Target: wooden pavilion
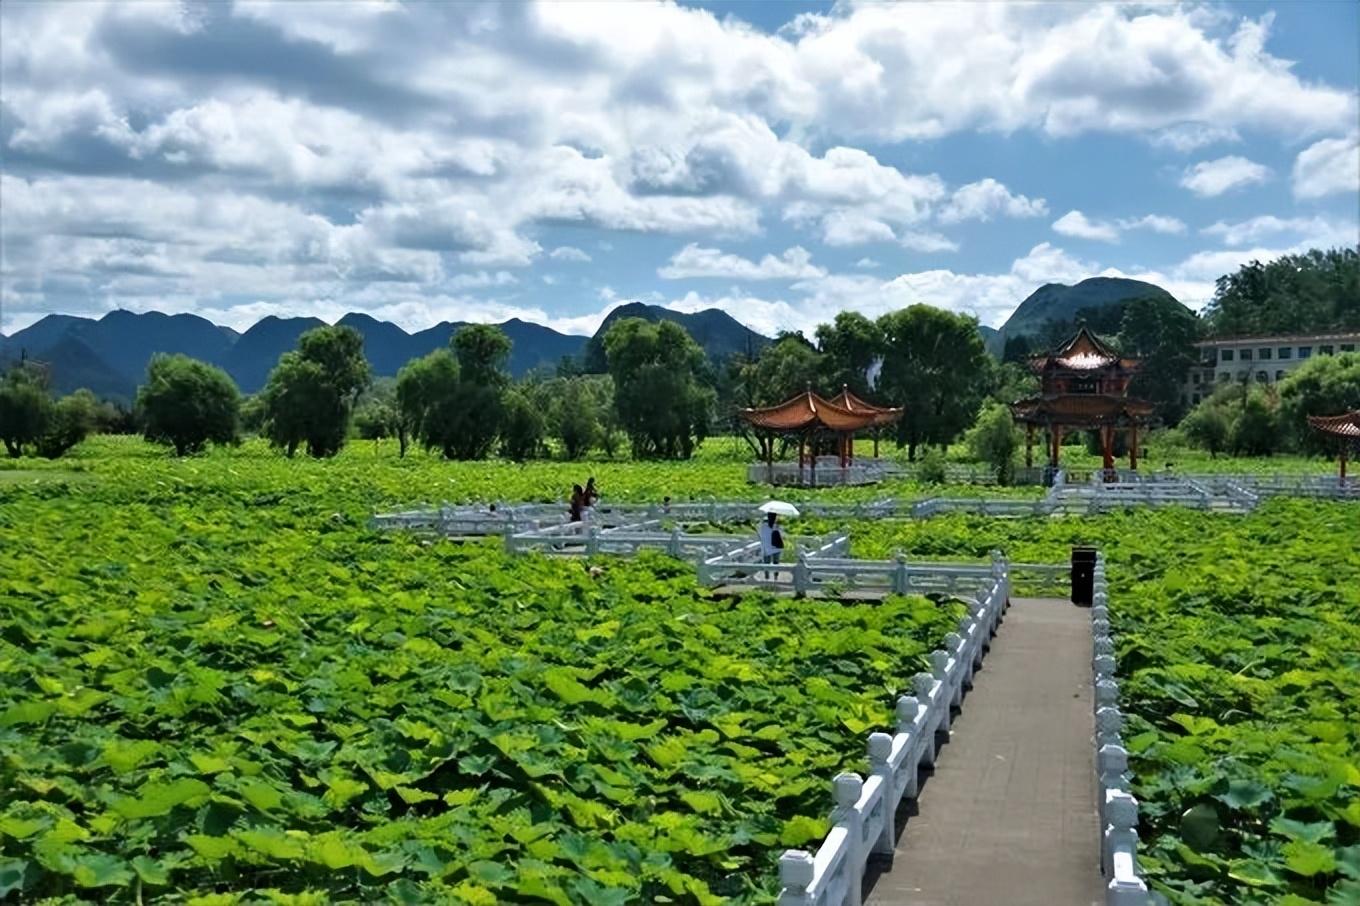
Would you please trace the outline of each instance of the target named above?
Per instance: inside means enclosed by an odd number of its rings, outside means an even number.
[[[833,439],[839,467],[844,470],[854,464],[853,439],[861,431],[874,431],[875,458],[877,454],[878,431],[902,418],[902,409],[875,406],[860,399],[843,386],[841,393],[830,401],[809,389],[777,406],[739,409],[738,415],[751,429],[757,439],[759,452],[772,476],[774,468],[774,446],[777,439],[797,439],[799,476],[809,464],[812,471],[812,484],[816,484],[816,455],[819,441]]]
[[[1030,358],[1029,367],[1041,380],[1039,395],[1017,401],[1011,405],[1013,417],[1026,428],[1026,468],[1033,466],[1032,451],[1036,429],[1047,431],[1048,467],[1055,471],[1059,468],[1062,437],[1065,430],[1094,430],[1099,432],[1103,457],[1103,466],[1107,474],[1114,474],[1114,440],[1117,432],[1126,432],[1131,470],[1137,470],[1138,428],[1151,420],[1153,406],[1149,401],[1127,397],[1128,384],[1141,365],[1140,360],[1122,356],[1082,325],[1072,338],[1052,352]]]
[[[1348,455],[1351,452],[1360,452],[1360,410],[1356,410],[1335,416],[1310,416],[1306,419],[1312,428],[1322,434],[1340,440],[1339,466],[1339,481],[1344,484],[1346,480]]]

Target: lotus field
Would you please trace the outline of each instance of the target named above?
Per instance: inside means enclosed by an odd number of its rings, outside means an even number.
[[[509,558],[496,540],[452,544],[366,528],[374,510],[426,501],[557,499],[593,470],[608,499],[754,498],[735,463],[466,465],[348,450],[332,462],[288,461],[253,445],[178,461],[139,441],[95,439],[58,467],[23,460],[0,481],[0,900],[121,903],[772,903],[778,889],[774,862],[784,846],[814,846],[825,832],[832,775],[864,768],[864,734],[889,725],[893,700],[962,613],[959,605],[910,596],[861,605],[768,598],[718,600],[695,586],[693,565],[650,554],[635,559]],[[1245,518],[1165,509],[1072,519],[1002,520],[965,516],[849,524],[857,555],[974,560],[999,547],[1017,561],[1065,561],[1072,543],[1098,543],[1106,554],[1146,872],[1154,886],[1176,904],[1360,903],[1360,506],[1275,500]],[[853,500],[916,491],[900,484],[819,494]]]

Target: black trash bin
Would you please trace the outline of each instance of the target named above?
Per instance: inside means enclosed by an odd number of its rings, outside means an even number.
[[[1071,554],[1071,602],[1081,606],[1093,606],[1094,576],[1097,550],[1091,547],[1073,547]]]

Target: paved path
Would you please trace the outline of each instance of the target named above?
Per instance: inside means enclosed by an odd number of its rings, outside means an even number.
[[[875,877],[871,865],[869,906],[1090,906],[1102,902],[1094,773],[1090,611],[1056,599],[1020,599],[1013,600],[951,731],[950,742],[941,749],[934,773],[926,779],[899,839],[892,867]]]

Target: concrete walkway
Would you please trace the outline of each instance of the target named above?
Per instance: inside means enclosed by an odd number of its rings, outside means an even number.
[[[871,862],[867,883],[869,906],[1091,906],[1104,902],[1099,866],[1099,832],[1095,798],[1090,611],[1058,599],[1014,599],[936,764],[915,804],[903,803],[910,810],[889,871]]]

